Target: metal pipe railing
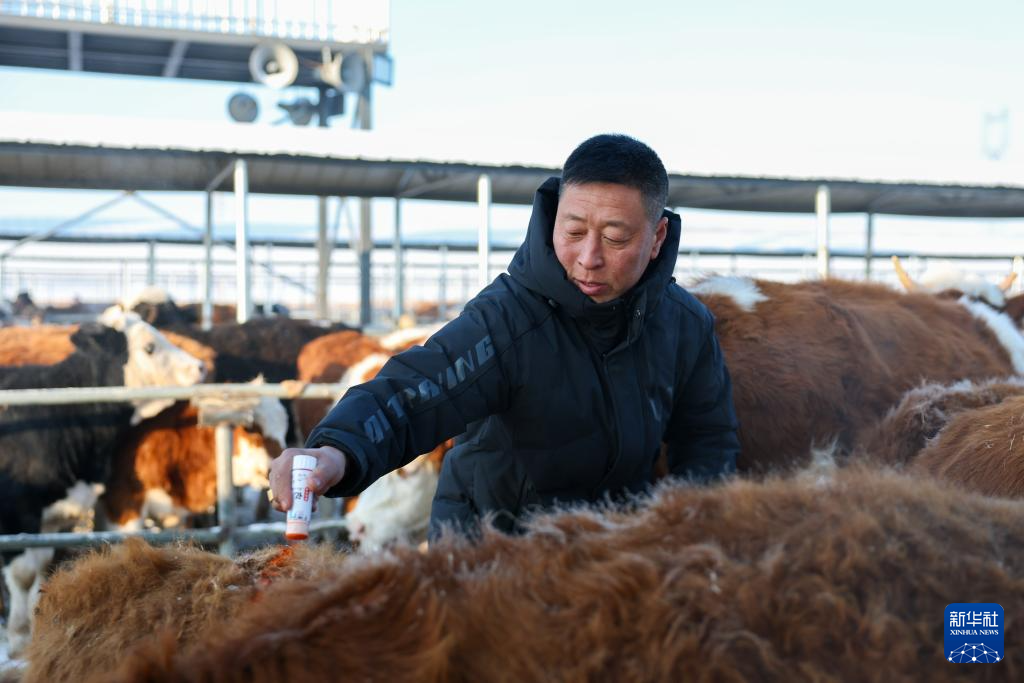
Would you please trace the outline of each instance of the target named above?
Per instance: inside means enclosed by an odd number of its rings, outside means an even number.
[[[151,544],[165,544],[184,541],[200,543],[219,543],[228,538],[236,540],[252,540],[266,538],[283,537],[286,523],[280,522],[254,524],[229,530],[218,525],[207,529],[127,532],[118,531],[72,532],[0,535],[0,551],[14,550],[38,547],[64,547],[93,546],[121,542],[129,538],[140,538]],[[310,527],[311,534],[327,530],[346,528],[346,521],[342,519],[312,521]]]
[[[266,396],[296,400],[309,399],[336,399],[348,386],[340,384],[308,384],[296,381],[286,381],[279,384],[254,385],[242,384],[203,384],[184,387],[180,386],[130,388],[122,387],[81,387],[38,389],[0,390],[0,405],[52,405],[99,402],[120,402],[140,400],[171,399],[177,400],[196,399],[218,399]]]

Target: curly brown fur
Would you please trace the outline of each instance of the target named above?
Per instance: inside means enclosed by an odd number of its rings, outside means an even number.
[[[954,416],[928,445],[914,459],[908,470],[913,473],[924,473],[950,481],[966,489],[988,495],[1024,498],[1024,395],[1024,387],[1020,392],[996,404],[962,412]]]
[[[539,516],[521,538],[486,532],[476,544],[447,537],[422,555],[409,548],[336,566],[316,580],[278,581],[198,642],[183,643],[168,635],[149,637],[116,674],[96,670],[94,681],[202,682],[309,680],[535,681],[539,680],[696,681],[770,681],[1015,680],[1024,675],[1024,651],[1018,616],[1024,613],[1024,508],[1018,503],[975,496],[931,481],[850,468],[824,480],[805,477],[760,482],[736,481],[718,488],[666,487],[635,512],[583,510]],[[967,669],[950,665],[943,655],[943,607],[952,600],[1001,603],[1006,612],[1006,657],[998,666]]]
[[[741,453],[738,464],[739,470],[759,472],[798,467],[807,462],[811,447],[836,442],[840,452],[849,452],[859,432],[880,419],[905,391],[925,381],[947,382],[1003,376],[1014,373],[1010,358],[988,328],[957,303],[925,294],[904,294],[880,285],[832,280],[812,281],[793,284],[752,280],[766,298],[749,311],[741,309],[729,295],[697,294],[716,317],[716,330],[733,382],[733,398],[740,425]]]
[[[959,413],[981,407],[1000,403],[1008,397],[1024,395],[1024,379],[1010,377],[982,382],[963,381],[950,385],[929,383],[908,391],[880,422],[864,430],[858,441],[859,456],[881,463],[897,467],[906,465]]]
[[[83,680],[87,675],[107,676],[131,650],[157,633],[178,646],[203,643],[210,630],[225,627],[244,607],[260,600],[263,592],[272,582],[319,575],[325,567],[339,560],[332,552],[312,547],[273,547],[233,560],[188,546],[152,547],[138,539],[130,539],[122,545],[96,551],[54,573],[45,586],[38,606],[32,641],[26,653],[25,683]]]

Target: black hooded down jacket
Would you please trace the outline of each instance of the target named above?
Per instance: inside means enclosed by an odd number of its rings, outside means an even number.
[[[374,380],[351,389],[308,437],[307,446],[333,445],[351,455],[345,476],[327,495],[355,496],[381,476],[456,435],[463,435],[446,457],[432,511],[431,532],[435,535],[443,522],[470,530],[484,514],[493,514],[496,526],[510,531],[528,509],[564,502],[594,501],[643,491],[651,482],[661,442],[667,443],[670,473],[703,481],[734,471],[739,448],[730,381],[714,331],[712,314],[698,300],[674,283],[672,275],[680,237],[680,218],[667,210],[668,230],[662,249],[636,286],[617,301],[597,304],[569,281],[551,246],[559,179],[551,178],[538,189],[527,236],[508,269],[468,303],[461,314],[422,345],[391,358]],[[609,327],[619,330],[612,346],[607,345]]]

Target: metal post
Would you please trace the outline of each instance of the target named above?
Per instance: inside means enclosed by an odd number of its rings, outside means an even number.
[[[201,326],[202,330],[210,330],[212,326],[213,311],[212,302],[213,274],[213,228],[214,196],[212,191],[207,191],[206,196],[206,222],[203,241],[204,257],[204,263],[202,273],[202,303]]]
[[[331,253],[331,246],[328,234],[328,198],[324,196],[318,196],[318,222],[317,245],[318,263],[316,301],[317,318],[323,321],[329,320],[328,288]]]
[[[225,536],[219,547],[220,554],[230,556],[234,554],[235,549],[231,534],[236,525],[236,511],[232,467],[233,445],[233,428],[228,422],[218,422],[215,427],[215,444],[217,475],[218,524]]]
[[[147,271],[146,282],[147,286],[155,286],[156,282],[156,242],[152,240],[148,242],[147,255]]]
[[[404,311],[404,258],[402,242],[401,221],[401,199],[395,197],[395,229],[393,246],[395,275],[395,286],[393,310],[393,317],[396,327]]]
[[[273,258],[273,243],[268,241],[265,247],[265,258],[266,266],[264,274],[265,282],[264,290],[265,296],[263,306],[263,313],[265,317],[270,317],[273,313],[273,291],[274,279]]]
[[[248,236],[248,184],[247,161],[238,158],[235,162],[234,175],[235,210],[236,275],[237,299],[236,318],[238,323],[245,323],[249,318],[252,308],[250,287],[251,283],[250,268],[250,258]]]
[[[371,263],[372,247],[371,200],[363,197],[360,201],[360,224],[358,258],[360,285],[360,312],[359,321],[361,326],[369,325],[372,320],[371,295]]]
[[[817,269],[819,277],[828,278],[830,269],[829,242],[830,200],[830,191],[827,185],[822,185],[817,188],[815,200],[815,208],[817,216]]]
[[[371,214],[371,199],[363,197],[360,201],[360,232],[358,257],[360,281],[360,313],[359,320],[361,326],[369,325],[372,320],[371,295],[371,269],[372,237]],[[370,84],[368,82],[358,95],[357,109],[354,122],[360,130],[369,130],[372,126],[372,105]]]
[[[478,288],[483,289],[490,281],[490,238],[491,180],[488,174],[482,174],[478,181],[478,203],[480,211],[480,218],[478,248],[479,265],[478,270]]]
[[[444,244],[440,246],[440,277],[438,290],[439,308],[439,316],[442,320],[446,319],[447,311],[447,298],[448,268],[448,246]]]
[[[872,262],[874,257],[873,250],[874,222],[874,213],[867,213],[865,253],[865,280],[871,281],[872,269]]]

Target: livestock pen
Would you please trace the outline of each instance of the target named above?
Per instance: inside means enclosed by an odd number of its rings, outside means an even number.
[[[233,553],[237,540],[249,539],[284,538],[284,523],[265,523],[238,527],[235,523],[235,507],[233,493],[231,428],[237,425],[244,425],[252,420],[251,403],[245,400],[265,396],[297,400],[321,398],[336,399],[344,386],[336,384],[306,384],[292,381],[278,384],[255,385],[239,384],[208,384],[186,387],[156,387],[134,388],[110,387],[6,390],[0,391],[0,406],[25,405],[55,405],[161,399],[190,400],[199,406],[201,424],[213,425],[216,433],[217,491],[217,525],[208,529],[150,532],[125,532],[115,531],[97,532],[0,535],[0,551],[42,547],[66,547],[89,546],[122,541],[128,537],[139,536],[153,543],[165,543],[180,540],[191,540],[201,543],[217,543],[223,555]],[[344,520],[316,520],[310,528],[315,532],[344,528]]]

